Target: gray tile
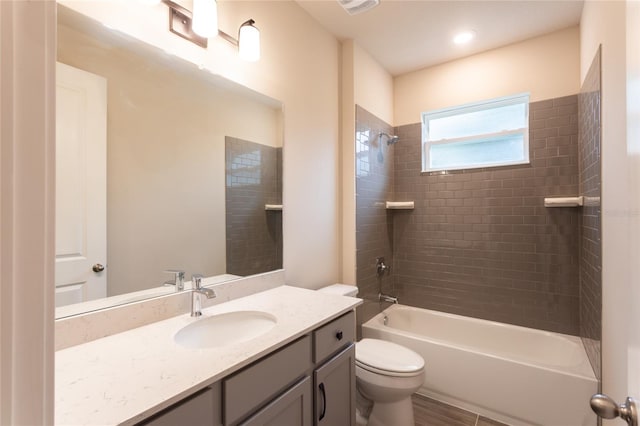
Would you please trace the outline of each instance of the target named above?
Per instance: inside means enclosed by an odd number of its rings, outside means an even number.
[[[398,148],[403,146],[407,133],[399,133],[400,140],[390,148],[384,142],[380,145],[378,136],[381,132],[393,134],[394,130],[391,126],[359,106],[356,106],[356,142],[359,153],[356,162],[356,260],[357,264],[356,275],[357,284],[360,289],[374,289],[361,294],[365,299],[365,305],[358,310],[357,321],[359,326],[375,315],[383,308],[378,302],[373,300],[377,295],[380,284],[391,293],[392,278],[388,276],[379,284],[376,274],[376,257],[384,257],[387,265],[393,265],[393,256],[392,245],[393,239],[391,218],[384,206],[384,201],[394,201],[394,181],[396,177],[394,156]],[[405,182],[404,185],[410,186],[412,182]]]
[[[225,198],[226,220],[226,273],[244,276],[282,268],[282,212],[274,211],[266,213],[264,209],[264,204],[282,204],[282,148],[275,148],[226,136],[225,154],[226,172]]]
[[[421,124],[416,123],[389,130],[388,125],[361,108],[357,108],[357,128],[375,135],[381,131],[394,132],[402,139],[379,160],[378,147],[371,145],[369,175],[358,176],[357,239],[358,286],[376,289],[377,281],[372,263],[376,256],[383,255],[393,262],[392,275],[385,278],[384,285],[412,305],[556,331],[578,334],[579,310],[578,262],[580,218],[577,210],[548,209],[543,206],[544,196],[578,194],[578,181],[577,95],[531,103],[532,121],[537,123],[531,128],[532,162],[528,165],[456,171],[448,174],[421,172]],[[371,206],[386,199],[413,200],[417,208],[400,214],[372,210]],[[554,257],[560,255],[569,268],[553,268]],[[536,309],[526,309],[533,304]]]
[[[580,220],[580,241],[579,248],[581,252],[580,261],[580,333],[590,362],[597,378],[601,377],[601,323],[602,289],[602,258],[600,208],[584,206]],[[600,154],[601,150],[600,127],[600,51],[598,51],[591,65],[578,98],[579,126],[578,138],[580,169],[580,193],[592,197],[600,197]]]

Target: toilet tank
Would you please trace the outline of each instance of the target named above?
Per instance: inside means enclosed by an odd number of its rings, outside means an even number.
[[[332,294],[345,296],[356,297],[358,292],[358,288],[356,286],[336,283],[331,285],[320,288],[318,291]]]

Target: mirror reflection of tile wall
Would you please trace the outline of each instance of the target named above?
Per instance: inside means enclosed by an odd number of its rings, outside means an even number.
[[[227,273],[244,276],[282,268],[282,211],[264,209],[267,204],[278,205],[282,204],[282,148],[271,147],[231,137],[226,137],[225,159],[226,169],[226,245]]]

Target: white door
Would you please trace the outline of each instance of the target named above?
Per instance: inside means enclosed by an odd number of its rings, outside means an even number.
[[[100,271],[101,267],[106,268],[106,125],[107,100],[106,79],[58,62],[56,80],[56,272],[56,307],[81,302],[106,296],[106,269]]]
[[[626,48],[627,56],[627,151],[630,158],[630,194],[630,224],[631,228],[630,247],[630,289],[627,318],[628,330],[628,345],[625,349],[627,354],[627,394],[640,402],[640,2],[627,0],[627,44]]]
[[[627,396],[634,398],[636,402],[636,409],[640,410],[640,2],[633,0],[626,0],[626,61],[627,79],[626,83],[627,137],[626,152],[629,168],[629,189],[628,194],[629,210],[625,213],[619,212],[629,223],[628,245],[629,251],[627,275],[628,282],[607,283],[609,293],[622,293],[621,297],[613,297],[619,301],[623,299],[623,303],[605,305],[603,321],[608,321],[612,326],[607,328],[612,332],[603,335],[603,378],[604,392],[610,396],[616,404],[623,404]],[[617,418],[613,420],[602,422],[606,425],[617,426],[626,424],[621,419]],[[616,248],[624,250],[624,245]]]

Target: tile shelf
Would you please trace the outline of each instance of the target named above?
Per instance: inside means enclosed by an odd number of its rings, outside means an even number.
[[[558,207],[579,207],[583,206],[584,202],[584,196],[578,196],[576,197],[548,197],[544,198],[544,206],[549,208]]]
[[[385,206],[387,210],[410,210],[414,209],[414,201],[386,201],[386,202]]]

